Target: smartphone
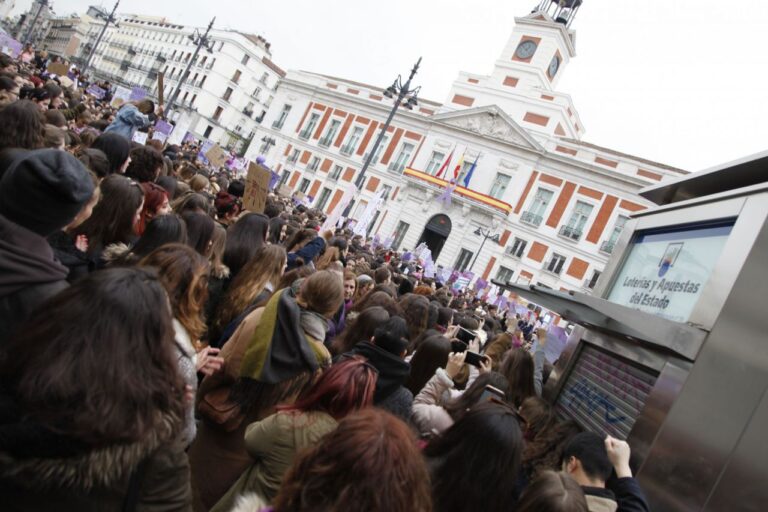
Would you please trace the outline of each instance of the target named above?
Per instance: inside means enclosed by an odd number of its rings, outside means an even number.
[[[462,327],[459,327],[456,336],[459,340],[467,344],[467,345],[475,339],[476,333]]]
[[[506,396],[504,392],[495,387],[490,385],[486,385],[484,390],[480,398],[480,402],[485,402],[494,399],[504,402],[506,401]]]
[[[468,351],[468,346],[466,342],[460,341],[451,341],[451,351],[457,353],[466,352],[465,363],[480,368],[480,363],[486,356],[473,352]]]

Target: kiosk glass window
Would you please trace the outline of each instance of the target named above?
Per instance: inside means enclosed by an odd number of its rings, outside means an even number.
[[[668,228],[648,230],[636,233],[628,249],[622,268],[617,274],[606,300],[677,322],[688,321],[718,260],[733,227],[734,219]]]

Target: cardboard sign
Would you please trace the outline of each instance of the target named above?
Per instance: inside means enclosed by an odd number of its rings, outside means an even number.
[[[248,169],[244,193],[242,198],[244,209],[251,212],[260,213],[264,211],[269,190],[269,182],[271,175],[270,171],[259,164],[251,163]]]
[[[168,135],[167,134],[160,132],[157,131],[153,132],[152,140],[157,140],[164,144],[168,137]]]
[[[59,78],[59,82],[62,88],[67,89],[75,85],[75,83],[73,80],[66,76],[60,76]]]
[[[217,168],[225,165],[227,161],[227,155],[224,151],[218,144],[214,144],[205,154],[206,157],[212,166],[217,167]]]
[[[106,94],[105,90],[96,84],[91,84],[86,90],[85,92],[90,95],[100,100],[102,100]]]
[[[139,131],[137,131],[133,134],[132,141],[133,141],[139,144],[144,145],[146,144],[148,137],[148,133]]]
[[[110,106],[114,108],[118,108],[122,107],[124,103],[128,102],[130,99],[131,91],[123,86],[117,86],[115,90],[111,101]]]
[[[47,67],[47,72],[50,74],[54,74],[58,76],[66,76],[69,70],[69,65],[65,64],[61,62],[50,63]]]
[[[284,197],[286,198],[291,197],[291,195],[292,191],[290,187],[286,185],[282,185],[277,189],[277,193],[280,197]]]

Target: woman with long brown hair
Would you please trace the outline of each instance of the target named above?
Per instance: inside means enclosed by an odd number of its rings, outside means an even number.
[[[330,350],[333,355],[337,356],[351,350],[358,343],[362,341],[369,341],[373,336],[376,329],[384,325],[390,319],[390,314],[382,307],[376,305],[366,309],[353,320],[348,323],[344,331],[335,338],[331,345]]]
[[[133,268],[114,268],[90,274],[47,302],[3,349],[1,362],[3,417],[0,426],[0,485],[4,511],[48,510],[123,510],[151,504],[161,510],[189,511],[191,500],[188,462],[178,435],[183,423],[185,385],[179,374],[173,346],[174,331],[166,292],[153,271]],[[144,485],[129,485],[140,474]]]
[[[529,352],[522,348],[518,349],[512,348],[506,355],[503,360],[499,371],[506,377],[510,384],[510,401],[515,407],[519,407],[526,398],[536,395],[534,380],[534,362],[533,358]]]
[[[362,356],[343,359],[321,375],[313,387],[304,392],[294,404],[279,406],[277,412],[260,421],[253,423],[246,428],[245,439],[246,448],[253,460],[252,464],[212,510],[212,512],[229,512],[236,497],[241,494],[254,492],[267,501],[272,501],[277,493],[284,474],[290,467],[297,453],[318,443],[322,437],[335,428],[340,420],[358,410],[372,405],[373,396],[378,373]]]
[[[210,375],[219,370],[224,360],[217,356],[218,349],[207,347],[198,352],[196,348],[202,335],[206,331],[202,313],[207,295],[208,262],[194,250],[182,244],[168,244],[157,249],[140,261],[139,266],[156,268],[162,283],[166,289],[174,317],[175,343],[180,371],[192,392],[197,389],[197,371]],[[186,426],[181,436],[185,446],[191,443],[196,433],[193,403],[187,406]]]
[[[212,323],[210,342],[215,346],[221,347],[231,335],[245,316],[267,300],[280,282],[286,263],[286,251],[279,245],[265,245],[258,249],[253,257],[237,275],[229,286],[226,293],[222,299]]]

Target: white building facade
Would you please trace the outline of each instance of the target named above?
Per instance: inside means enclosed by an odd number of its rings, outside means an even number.
[[[560,290],[588,290],[594,287],[628,216],[651,205],[636,193],[645,186],[680,175],[683,171],[580,141],[585,129],[569,96],[553,89],[571,58],[575,57],[572,15],[548,11],[550,3],[543,1],[539,9],[517,20],[513,33],[490,75],[460,73],[445,104],[421,100],[414,110],[399,109],[367,172],[363,190],[356,194],[349,216],[358,219],[367,204],[381,193],[385,199],[369,228],[369,234],[392,239],[395,247],[402,250],[426,241],[439,265],[472,272],[481,278],[543,285]],[[344,191],[354,183],[393,104],[378,88],[315,73],[288,71],[246,155],[254,161],[259,154],[283,177],[281,183],[311,198],[312,205],[330,214],[338,205]],[[463,157],[450,203],[444,199],[458,162]],[[475,234],[478,229],[498,235],[498,242]],[[463,183],[473,163],[477,163],[466,187]],[[453,159],[445,172],[437,175],[451,154]]]
[[[197,112],[196,121],[188,130],[198,137],[210,139],[229,149],[244,150],[269,107],[280,79],[285,74],[271,59],[270,44],[260,36],[231,31],[213,29],[209,35],[212,44],[211,51],[201,50],[197,59],[192,65],[188,79],[182,85],[175,105],[179,108]],[[111,25],[105,33],[91,63],[90,72],[103,79],[128,87],[143,87],[153,99],[158,99],[158,76],[162,72],[164,76],[164,100],[170,99],[196,49],[191,37],[196,28],[172,23],[164,18],[127,14],[119,16],[118,27]],[[95,43],[104,22],[94,18],[88,26],[81,52],[81,61],[86,58]]]

